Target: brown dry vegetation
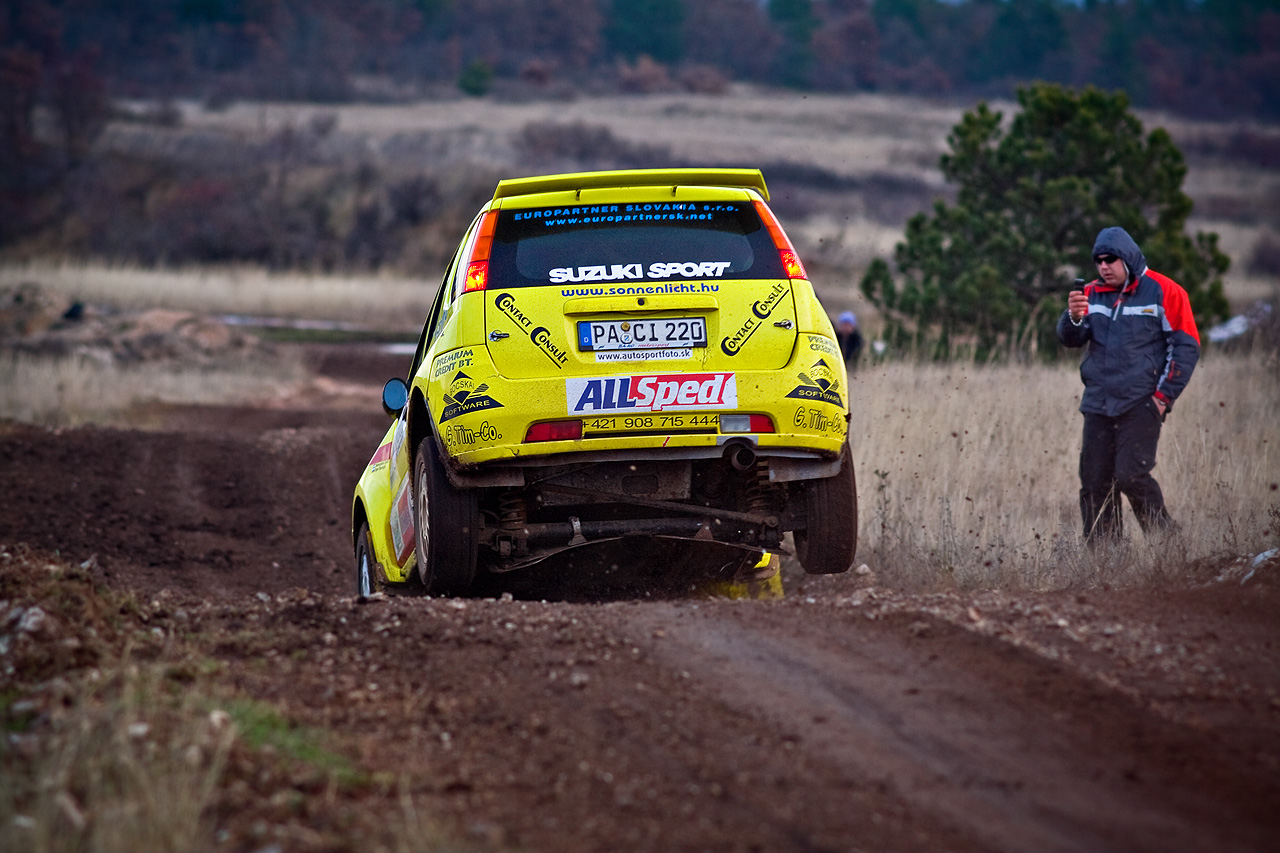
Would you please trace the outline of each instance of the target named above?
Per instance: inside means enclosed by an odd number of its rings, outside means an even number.
[[[46,278],[66,287],[109,286],[156,305],[198,297],[203,303],[182,308],[290,313],[290,299],[326,306],[357,321],[384,318],[371,304],[418,308],[411,282],[435,282],[465,224],[500,177],[597,168],[739,164],[763,168],[774,194],[773,202],[810,267],[830,309],[866,309],[853,286],[872,257],[889,257],[908,216],[950,192],[937,168],[947,134],[963,112],[954,106],[901,97],[770,92],[737,86],[719,95],[657,94],[517,102],[465,99],[398,104],[327,105],[240,103],[213,112],[194,102],[173,103],[167,123],[114,120],[95,144],[99,164],[72,195],[72,214],[61,228],[8,247],[0,276]],[[1277,280],[1270,247],[1280,236],[1280,176],[1273,153],[1280,145],[1280,130],[1250,123],[1216,124],[1143,113],[1146,128],[1166,127],[1188,156],[1187,190],[1197,205],[1190,229],[1216,231],[1234,263],[1226,279],[1227,296],[1238,309],[1273,295]],[[210,294],[168,285],[152,269],[212,261],[241,264],[239,271],[202,272]],[[112,270],[81,269],[86,258],[110,261]],[[148,116],[151,106],[138,102],[121,115]],[[300,267],[309,270],[306,287],[291,276]],[[265,264],[282,273],[266,279],[258,272]]]

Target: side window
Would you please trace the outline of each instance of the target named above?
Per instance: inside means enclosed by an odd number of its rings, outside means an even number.
[[[456,252],[438,288],[417,346],[409,375],[410,383],[417,372],[426,356],[426,351],[448,321],[465,282],[466,274],[466,267],[463,259],[468,258],[476,237],[476,227],[480,217],[479,213],[472,222],[464,244]]]
[[[441,294],[445,288],[441,286],[438,290],[432,304],[416,347],[414,357],[406,380],[411,384],[425,356],[427,346],[434,335],[440,308]]]
[[[453,264],[457,264],[457,254],[438,287],[416,348],[409,375],[410,383],[425,357],[427,348],[437,335],[447,319],[448,296],[450,288],[449,284],[453,270]]]

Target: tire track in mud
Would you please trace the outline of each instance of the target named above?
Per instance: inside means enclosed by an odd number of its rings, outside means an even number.
[[[6,497],[0,519],[0,541],[23,542],[59,553],[77,562],[96,556],[110,583],[156,590],[167,587],[212,596],[297,587],[330,592],[349,589],[350,492],[386,424],[384,417],[334,418],[325,426],[226,429],[225,413],[219,407],[189,407],[182,431],[140,431],[95,427],[59,430],[13,425],[0,429],[0,490]],[[255,424],[251,416],[240,414],[237,423]]]
[[[904,616],[876,624],[819,607],[676,608],[656,605],[637,611],[631,629],[660,637],[654,653],[738,715],[764,717],[849,787],[880,789],[990,850],[1093,851],[1107,849],[1179,851],[1264,849],[1268,843],[1255,814],[1239,809],[1233,789],[1251,784],[1200,739],[1204,733],[1188,730],[1067,671],[1057,663],[944,624],[919,622]],[[1193,779],[1183,779],[1186,769],[1198,767]],[[1204,782],[1218,777],[1207,797]]]

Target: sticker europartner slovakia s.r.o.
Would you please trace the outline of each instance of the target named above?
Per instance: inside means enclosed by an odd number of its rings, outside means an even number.
[[[440,414],[439,421],[443,423],[460,416],[487,409],[503,407],[503,404],[484,393],[489,389],[487,383],[475,384],[471,377],[460,371],[452,379],[448,390],[444,395],[445,405]]]
[[[589,378],[566,378],[566,402],[569,415],[619,412],[698,411],[738,408],[735,373],[673,373]]]

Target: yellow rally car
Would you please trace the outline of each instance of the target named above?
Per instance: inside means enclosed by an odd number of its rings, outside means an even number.
[[[504,180],[471,225],[442,281],[405,381],[391,379],[382,402],[394,421],[356,486],[352,517],[358,593],[366,596],[386,582],[419,581],[430,593],[464,593],[480,571],[503,572],[529,566],[559,552],[629,536],[661,537],[714,546],[730,575],[760,577],[757,567],[791,530],[801,564],[808,573],[842,573],[853,563],[857,531],[855,480],[847,444],[848,385],[834,331],[787,236],[767,205],[768,189],[758,169],[679,169],[599,172]]]

